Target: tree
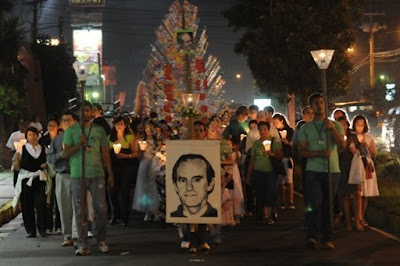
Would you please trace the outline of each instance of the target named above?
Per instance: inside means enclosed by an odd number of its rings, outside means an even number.
[[[42,76],[44,97],[44,102],[47,115],[60,114],[66,109],[69,97],[70,98],[76,97],[76,75],[73,69],[72,65],[75,59],[69,46],[65,44],[61,44],[57,46],[53,46],[49,45],[49,37],[44,35],[39,35],[37,44],[32,44],[32,51],[39,60],[40,62]]]
[[[328,96],[336,96],[345,94],[349,83],[352,66],[345,50],[355,42],[355,23],[360,16],[365,0],[310,0],[306,1],[288,0],[238,0],[235,5],[224,11],[223,14],[235,31],[243,30],[244,32],[240,40],[235,46],[235,52],[247,57],[247,61],[257,85],[260,87],[260,91],[281,100],[286,100],[288,92],[292,92],[305,103],[308,95],[315,91],[321,91],[320,71],[310,55],[310,51],[324,48],[334,49],[335,53],[327,73]]]

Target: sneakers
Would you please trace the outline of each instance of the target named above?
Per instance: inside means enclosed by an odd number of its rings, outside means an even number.
[[[190,245],[190,242],[186,241],[181,241],[181,248],[184,249],[189,249]]]
[[[201,251],[204,252],[209,252],[210,250],[210,245],[209,247],[208,243],[204,243],[201,247]]]
[[[283,202],[280,206],[280,209],[284,210],[285,208],[286,210],[286,206]]]
[[[324,243],[323,246],[324,249],[334,249],[336,248],[335,244],[331,241],[328,241]]]
[[[62,247],[66,247],[73,246],[74,244],[74,243],[73,239],[69,238],[68,238],[64,240],[61,244]]]
[[[62,229],[60,228],[59,227],[56,231],[57,234],[62,234]]]
[[[109,247],[106,243],[106,242],[103,241],[99,243],[99,250],[103,253],[108,253],[109,251]]]
[[[94,236],[94,234],[90,231],[89,230],[87,234],[88,238],[93,238]]]
[[[295,206],[294,203],[289,203],[288,209],[293,210],[295,210]]]
[[[75,255],[78,256],[83,256],[90,255],[90,252],[88,248],[81,247],[77,247],[79,248],[75,251]]]
[[[52,230],[48,229],[46,229],[45,234],[50,235],[52,234]]]
[[[265,224],[272,225],[276,222],[271,218],[266,218],[265,222],[267,223]]]
[[[313,238],[309,238],[306,243],[306,246],[312,249],[314,249],[314,250],[319,248],[318,243],[316,240],[316,239]]]

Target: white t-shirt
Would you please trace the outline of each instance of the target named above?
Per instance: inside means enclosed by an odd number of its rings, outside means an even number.
[[[32,127],[30,126],[35,127],[40,133],[43,129],[43,127],[41,123],[39,122],[30,122],[29,126]]]

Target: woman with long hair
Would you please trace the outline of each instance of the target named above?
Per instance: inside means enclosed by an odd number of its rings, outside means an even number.
[[[127,226],[129,215],[129,207],[130,203],[129,200],[130,190],[133,182],[136,178],[138,165],[136,141],[134,135],[130,133],[127,121],[121,116],[116,116],[113,121],[114,126],[111,131],[109,138],[109,144],[112,166],[114,177],[114,186],[110,192],[112,207],[110,224],[114,224],[121,220],[121,226]]]
[[[293,135],[294,131],[290,126],[285,116],[277,112],[273,117],[274,124],[278,131],[279,136],[282,144],[283,156],[282,161],[286,172],[285,176],[280,176],[280,183],[279,183],[281,203],[281,209],[286,209],[286,208],[294,210],[295,208],[293,197],[294,193],[293,174],[294,167],[293,154]],[[285,184],[287,185],[288,205],[286,205],[286,201]]]
[[[373,197],[379,195],[377,180],[374,163],[372,159],[376,156],[377,153],[374,138],[369,133],[369,127],[368,122],[365,116],[361,115],[358,115],[353,118],[352,124],[352,128],[356,135],[355,142],[355,148],[360,151],[365,169],[366,173],[366,181],[361,184],[361,192],[362,198],[360,215],[359,219],[361,224],[365,227],[369,225],[365,222],[364,217],[367,208],[368,202],[369,197]],[[355,152],[354,148],[352,152]]]
[[[156,183],[154,177],[151,172],[152,161],[159,144],[159,142],[155,135],[156,134],[153,124],[147,123],[144,127],[144,133],[143,138],[137,139],[138,155],[140,160],[136,183],[132,208],[135,210],[146,213],[144,221],[150,221],[157,217],[159,203],[158,198],[157,184]]]

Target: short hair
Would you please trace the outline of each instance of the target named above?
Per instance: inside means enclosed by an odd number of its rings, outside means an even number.
[[[92,106],[92,108],[95,108],[99,110],[99,112],[100,110],[102,114],[103,113],[103,109],[101,104],[99,103],[93,103]]]
[[[90,107],[91,110],[93,107],[91,103],[92,102],[90,102],[86,100],[84,102],[84,107]]]
[[[242,105],[243,106],[239,106],[235,113],[236,115],[236,116],[248,114],[248,108],[246,106]]]
[[[62,115],[62,116],[67,115],[72,115],[70,116],[74,119],[72,120],[78,121],[79,119],[78,115],[76,113],[69,111],[65,111]]]
[[[173,183],[177,183],[177,171],[182,162],[186,162],[185,161],[198,159],[203,161],[206,163],[206,167],[207,181],[209,185],[214,177],[215,179],[215,172],[212,166],[208,160],[202,155],[198,154],[182,154],[176,162],[173,168],[172,173],[172,177]]]
[[[252,123],[253,124],[259,125],[258,124],[257,120],[250,120],[249,123],[249,127]]]
[[[206,126],[202,121],[198,120],[194,122],[193,126],[199,126],[197,125],[203,126],[204,130],[208,129],[207,128]]]
[[[250,105],[248,109],[249,111],[254,110],[259,111],[259,107],[258,106],[253,104],[254,105]]]
[[[266,111],[266,112],[274,114],[275,112],[275,110],[273,106],[266,106],[265,108],[264,106],[264,111]]]
[[[265,126],[269,129],[267,130],[270,130],[270,123],[265,121],[262,121],[258,123],[258,128],[259,130],[261,126]]]
[[[30,128],[29,126],[25,133],[25,138],[27,139],[28,132],[32,132],[36,134],[38,137],[39,135],[39,130],[38,132],[37,128],[31,126]]]
[[[311,94],[308,99],[309,105],[313,105],[312,104],[314,100],[314,99],[323,98],[323,95],[317,92],[312,94]]]
[[[340,112],[342,113],[345,118],[348,118],[347,112],[343,109],[341,108],[336,108],[332,111],[332,115],[331,117],[334,121],[334,117],[335,113]]]
[[[363,133],[365,133],[369,132],[369,124],[367,118],[363,115],[360,114],[360,115],[355,116],[352,121],[352,128],[355,132],[355,126],[357,121],[360,120],[364,120],[365,124],[364,128]]]
[[[47,120],[47,124],[45,125],[48,125],[50,121],[52,121],[56,122],[57,125],[59,125],[59,120],[55,117],[51,117]]]

